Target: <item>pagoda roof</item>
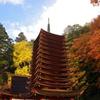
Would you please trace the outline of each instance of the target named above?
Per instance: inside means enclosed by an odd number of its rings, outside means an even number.
[[[40,33],[43,33],[51,36],[51,35],[55,37],[65,38],[64,37],[64,35],[60,35],[49,32],[48,32],[41,28]]]
[[[20,97],[20,94],[27,93],[29,92],[28,89],[25,88],[30,85],[26,82],[29,81],[29,78],[27,78],[31,76],[29,76],[15,75],[16,74],[12,75],[11,86],[10,88],[2,88],[1,93],[3,95],[7,95],[13,97]]]
[[[45,80],[49,80],[59,82],[69,82],[67,81],[72,82],[72,79],[67,79],[66,81],[66,78],[58,78],[52,77],[54,78],[50,77],[49,78],[46,76],[39,75],[38,77]]]
[[[55,65],[53,70],[52,67],[53,66],[48,65],[50,66],[46,65],[38,64],[41,68],[43,68],[51,70],[59,71],[59,70],[63,72],[64,71],[70,71],[71,73],[71,68],[63,68],[59,69],[60,67],[58,66],[55,67]],[[32,70],[35,69],[33,70],[37,69],[39,67],[34,68],[36,69],[32,68],[31,67]],[[58,68],[58,69],[57,69],[57,68]]]
[[[46,42],[48,42],[50,44],[55,44],[61,46],[67,46],[69,44],[65,43],[60,43],[53,41],[48,41],[48,39],[43,37],[41,37],[41,41]]]
[[[30,85],[26,83],[28,82],[26,81],[29,81],[28,76],[14,75],[12,76],[12,80],[11,93],[14,94],[25,93],[29,91],[25,88]]]
[[[40,61],[43,63],[55,66],[63,66],[61,67],[66,66],[68,66],[68,64],[64,63],[65,64],[61,63],[63,64],[57,64],[47,60],[48,61],[41,59],[43,60],[39,59],[36,63],[36,64]]]
[[[55,37],[56,39],[56,41],[60,43],[62,42],[60,41],[65,41],[65,36],[63,35],[59,35],[52,33],[50,33],[42,29],[41,29],[39,34],[35,41],[33,42],[37,42],[40,36],[41,36],[42,39],[42,37],[45,38],[55,41]]]
[[[59,73],[61,72],[57,73],[49,71],[44,71],[46,70],[39,69],[39,74],[41,71],[41,73],[53,75],[60,76],[69,76],[70,74],[70,76],[74,73],[67,72],[69,73]],[[37,72],[38,72],[38,71],[37,70]]]
[[[76,84],[70,83],[50,83],[37,81],[34,85],[34,87],[38,86],[39,85],[51,87],[55,87],[68,88],[74,86]]]
[[[53,89],[36,89],[36,88],[32,91],[35,92],[37,94],[43,95],[46,96],[51,96],[56,97],[54,96],[61,97],[74,97],[78,95],[80,95],[84,92],[81,90],[76,91],[68,90],[61,90],[57,89],[59,90]]]

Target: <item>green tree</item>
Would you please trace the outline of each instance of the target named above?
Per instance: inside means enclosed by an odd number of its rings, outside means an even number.
[[[28,71],[29,73],[30,64],[32,53],[32,47],[31,43],[26,41],[21,41],[23,42],[18,42],[15,44],[14,45],[14,53],[13,51],[14,58],[13,56],[14,65],[16,68],[16,69],[15,73],[18,74],[23,74],[24,76],[24,74],[28,75],[29,74]]]
[[[12,54],[13,50],[13,40],[10,38],[9,37],[5,29],[1,23],[0,26],[0,84],[4,84],[5,83],[4,80],[5,82],[7,78],[4,77],[8,75],[5,75],[7,71],[11,72],[12,70],[12,68],[11,68],[13,64],[13,52]]]
[[[17,36],[15,40],[16,42],[20,42],[24,40],[25,41],[27,41],[27,39],[23,32],[21,32],[18,34],[18,38]]]
[[[82,26],[78,24],[76,24],[72,26],[69,25],[69,26],[65,28],[64,32],[64,36],[65,35],[69,45],[72,46],[73,42],[73,41],[75,38],[79,38],[81,33],[82,34],[89,32],[90,28],[90,24],[88,23],[87,23],[83,26]]]

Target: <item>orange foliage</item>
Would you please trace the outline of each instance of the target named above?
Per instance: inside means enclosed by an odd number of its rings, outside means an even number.
[[[91,58],[96,60],[100,59],[100,14],[98,17],[92,20],[90,27],[90,32],[83,34],[78,38],[74,39],[74,43],[70,50],[69,57],[75,59],[79,58],[78,59],[87,61],[89,61],[87,60]]]
[[[98,3],[98,0],[91,0],[91,3]]]
[[[72,46],[70,50],[71,54],[70,55],[74,54],[73,57],[77,56],[78,57],[83,60],[84,58],[85,60],[89,57],[90,59],[90,57],[97,60],[98,59],[100,58],[100,16],[97,17],[99,18],[93,19],[95,20],[91,22],[90,31],[89,33],[83,34],[79,37],[81,38],[76,38],[74,41],[74,45]]]
[[[91,0],[91,3],[94,5],[92,6],[99,5],[99,0]]]
[[[74,59],[78,59],[82,61],[84,60],[86,62],[90,61],[92,58],[92,60],[94,59],[96,61],[97,65],[97,69],[94,70],[97,71],[95,72],[100,71],[100,65],[99,67],[100,63],[99,64],[100,60],[100,16],[98,16],[98,17],[94,19],[91,23],[90,30],[90,32],[83,34],[78,38],[77,37],[74,41],[74,43],[70,49],[70,52],[69,57]]]
[[[84,34],[80,36],[81,37],[74,40],[74,45],[71,47],[70,52],[72,54],[69,54],[71,58],[75,58],[76,57],[81,60],[84,60],[82,59],[87,60],[87,54],[90,50],[90,47],[88,46],[88,42],[90,38],[90,34]],[[73,56],[70,55],[74,54],[73,55]]]
[[[90,41],[87,43],[90,45],[91,51],[90,50],[89,55],[98,60],[100,57],[100,14],[98,17],[93,20],[93,22],[91,22],[91,23],[90,32],[91,30],[90,36],[91,34]]]
[[[99,30],[100,28],[100,14],[97,18],[93,19],[92,23],[91,21],[90,31],[94,34],[95,29],[96,30]]]
[[[100,57],[100,30],[96,30],[98,31],[94,31],[94,33],[91,37],[90,41],[88,43],[91,49],[90,53],[89,51],[89,56],[93,57],[93,58],[98,60]]]

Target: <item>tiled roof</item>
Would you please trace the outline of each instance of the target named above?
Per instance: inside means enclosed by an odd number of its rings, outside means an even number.
[[[46,96],[51,96],[64,97],[74,97],[78,95],[82,95],[80,94],[84,91],[78,90],[78,91],[64,90],[63,91],[59,90],[55,90],[51,89],[53,90],[48,89],[44,90],[36,89],[35,90],[34,89],[35,93]]]
[[[11,94],[18,94],[23,93],[27,93],[29,91],[25,88],[30,85],[27,83],[29,80],[27,76],[25,76],[13,75],[12,78],[11,92]]]
[[[21,95],[21,94],[25,94],[29,92],[27,88],[25,88],[29,86],[29,84],[27,82],[30,80],[27,78],[31,76],[27,76],[15,75],[15,73],[12,77],[11,83],[11,87],[9,88],[2,88],[1,93],[1,94],[11,96],[17,96],[17,97]]]

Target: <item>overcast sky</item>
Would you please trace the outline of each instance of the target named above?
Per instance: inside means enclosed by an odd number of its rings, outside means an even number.
[[[7,31],[9,36],[10,37],[14,39],[20,32],[24,32],[24,33],[28,40],[33,39],[35,39],[39,33],[40,29],[42,28],[45,30],[47,30],[47,26],[48,18],[49,16],[50,20],[51,32],[56,34],[60,34],[60,36],[63,32],[65,27],[66,27],[69,25],[78,24],[83,25],[87,22],[90,22],[92,19],[97,17],[100,13],[100,7],[97,6],[95,7],[94,8],[92,4],[90,4],[90,0],[0,0],[0,23],[3,24]]]

